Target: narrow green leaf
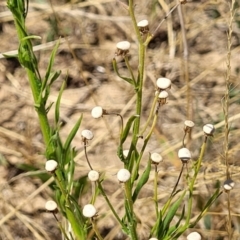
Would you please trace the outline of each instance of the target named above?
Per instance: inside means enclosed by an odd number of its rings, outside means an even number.
[[[192,228],[196,226],[195,225],[199,222],[198,221],[202,219],[202,218],[211,206],[219,197],[222,193],[223,192],[220,192],[219,188],[218,188],[211,197],[210,197],[205,205],[201,211],[201,212],[198,216],[196,220],[192,223],[191,223],[190,227]]]
[[[139,193],[142,188],[147,182],[148,181],[151,169],[151,160],[148,160],[148,163],[146,168],[140,178],[134,191],[132,199],[134,203],[135,202]]]
[[[52,74],[52,69],[54,62],[57,50],[59,46],[60,41],[57,41],[57,42],[53,50],[52,50],[48,66],[46,72],[41,88],[41,94],[43,93],[47,85],[50,87],[53,82],[58,78],[61,73],[61,71],[57,71],[53,73]],[[44,98],[47,99],[48,95],[47,96],[45,92],[45,94]]]
[[[157,235],[160,240],[165,234],[168,230],[171,222],[174,217],[175,216],[178,209],[180,205],[181,204],[186,191],[184,191],[179,199],[175,201],[169,209],[163,221],[162,226],[159,226],[159,229],[162,229],[162,231],[157,232]]]
[[[68,136],[64,145],[63,148],[66,152],[69,150],[70,145],[78,130],[81,124],[81,123],[83,116],[82,114],[76,123]]]
[[[139,115],[135,115],[131,117],[130,117],[126,125],[122,134],[121,135],[121,140],[120,138],[121,144],[123,144],[128,136],[130,129],[132,125],[136,118],[139,118]]]
[[[56,104],[55,111],[55,125],[57,126],[59,122],[60,112],[60,105],[62,94],[65,88],[66,84],[66,82],[64,81],[59,92]]]
[[[81,222],[77,221],[75,214],[67,207],[66,208],[66,212],[67,218],[70,223],[74,233],[76,235],[77,239],[86,239],[86,238],[83,227],[81,226]]]
[[[49,79],[49,85],[52,85],[53,81],[54,83],[56,79],[57,80],[61,73],[61,70],[57,71],[56,71],[50,74]]]
[[[119,74],[116,60],[114,57],[113,62],[113,66],[114,70],[119,77],[132,85],[134,85],[134,81],[130,78],[124,77]]]
[[[46,71],[45,78],[46,83],[48,82],[50,74],[51,74],[53,65],[54,63],[55,58],[60,42],[60,40],[58,40],[51,53],[51,54],[48,66]]]
[[[2,53],[2,55],[6,58],[17,58],[18,56],[18,54],[11,55]]]
[[[174,236],[174,233],[177,231],[180,224],[184,217],[185,213],[185,206],[184,204],[181,215],[178,221],[174,226],[170,227],[167,233],[167,236]],[[182,230],[181,235],[184,231],[185,232],[186,229],[182,228]]]

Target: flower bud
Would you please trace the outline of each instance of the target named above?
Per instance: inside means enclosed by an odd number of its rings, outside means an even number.
[[[148,20],[143,20],[139,22],[138,23],[137,25],[141,34],[145,34],[149,32],[149,25]]]
[[[119,56],[120,55],[124,57],[125,56],[128,54],[130,47],[130,43],[127,41],[121,41],[123,42],[118,42],[116,46],[117,48],[116,53],[115,51],[116,56]]]
[[[157,81],[157,87],[161,90],[165,90],[169,88],[170,90],[171,86],[171,80],[167,78],[158,78]]]
[[[159,164],[162,160],[162,156],[160,154],[156,153],[151,153],[150,158],[153,164]]]
[[[162,105],[166,104],[167,98],[168,97],[168,93],[167,92],[163,90],[163,91],[160,92],[158,97],[159,99],[159,103]]]
[[[191,233],[187,236],[187,240],[201,240],[201,235],[197,232],[193,232]]]
[[[130,173],[127,169],[120,169],[117,174],[117,179],[118,177],[119,182],[123,183],[127,182],[130,178],[131,174]]]
[[[83,130],[81,134],[83,139],[83,141],[88,140],[92,140],[94,136],[92,132],[90,130],[84,129],[86,130]]]
[[[58,209],[57,210],[57,205],[55,201],[50,200],[46,202],[45,205],[45,209],[49,212],[57,213]]]
[[[191,159],[191,155],[190,151],[186,148],[181,148],[178,152],[178,156],[180,160],[184,163],[185,163]]]
[[[97,212],[96,213],[96,209],[92,204],[88,204],[84,206],[83,209],[83,215],[88,218],[91,218],[95,216]]]
[[[45,164],[45,167],[46,171],[51,172],[52,173],[56,171],[54,170],[56,170],[58,165],[57,161],[53,160],[47,160]]]
[[[98,118],[102,117],[104,112],[103,108],[101,106],[97,106],[93,108],[91,112],[92,117],[97,119]]]
[[[223,186],[226,191],[229,191],[233,189],[235,184],[233,180],[232,179],[228,179],[224,182]]]
[[[90,172],[89,170],[88,177],[90,180],[90,181],[94,182],[98,180],[99,178],[99,173],[97,171],[93,170],[91,170]]]
[[[194,123],[193,121],[187,120],[184,122],[185,128],[185,129],[189,129],[193,128],[195,124]]]
[[[206,135],[208,136],[212,136],[215,130],[214,126],[211,124],[207,124],[203,126],[203,130]]]

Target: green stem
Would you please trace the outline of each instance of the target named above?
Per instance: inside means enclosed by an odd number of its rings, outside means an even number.
[[[91,220],[93,229],[99,240],[103,240],[103,239],[98,230],[95,222],[92,218]]]
[[[155,165],[155,169],[154,184],[154,196],[155,208],[157,219],[158,217],[158,211],[159,213],[158,206],[158,191],[157,186],[158,176],[157,165]]]
[[[191,217],[192,210],[193,198],[193,193],[194,187],[201,165],[205,151],[206,147],[207,138],[205,135],[205,138],[201,148],[201,151],[194,170],[194,175],[190,182],[189,187],[189,196],[188,207],[188,211],[186,221],[186,225],[188,225],[190,221]]]
[[[133,0],[129,0],[129,12],[138,41],[139,45],[138,48],[139,46],[139,59],[138,74],[136,90],[137,97],[136,104],[136,114],[140,116],[141,116],[142,100],[142,91],[144,75],[145,54],[145,46],[142,39],[141,35],[138,28],[134,12],[134,7]],[[136,146],[138,139],[140,124],[140,118],[138,119],[136,119],[134,126],[132,144],[134,146]]]
[[[51,137],[50,132],[50,126],[48,121],[47,114],[45,108],[44,103],[40,103],[38,102],[40,91],[41,80],[39,75],[39,71],[38,71],[36,58],[34,54],[33,49],[31,42],[31,37],[27,35],[25,27],[24,8],[24,1],[12,0],[8,0],[7,4],[9,8],[13,15],[14,21],[16,27],[18,38],[20,43],[18,57],[20,62],[26,70],[29,82],[37,112],[40,124],[40,127],[42,132],[45,145],[49,147],[48,148],[50,153],[47,157],[51,157],[54,152],[54,148],[50,140]]]
[[[134,165],[134,169],[132,173],[131,179],[131,183],[133,183],[135,180],[137,176],[141,160],[146,147],[149,140],[151,136],[157,122],[158,116],[156,112],[154,118],[154,119],[150,130],[145,139],[140,153],[137,160],[136,159],[136,164]]]
[[[140,133],[140,136],[142,136],[146,130],[150,121],[153,116],[156,105],[157,102],[159,98],[158,97],[158,93],[154,98],[151,108],[148,118],[143,128]]]
[[[121,226],[124,231],[127,232],[126,226],[123,224],[117,213],[109,200],[105,192],[105,190],[104,190],[100,181],[98,181],[97,184],[98,184],[98,188],[105,199],[114,216]]]
[[[131,189],[132,189],[131,185],[131,181],[130,180],[125,183],[124,182],[125,196],[125,203],[127,206],[128,213],[127,214],[129,223],[128,226],[130,231],[131,239],[132,240],[137,240],[136,226],[136,222],[134,214],[133,206],[132,195]]]

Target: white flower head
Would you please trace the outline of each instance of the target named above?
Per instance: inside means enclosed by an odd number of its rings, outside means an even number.
[[[168,92],[164,90],[160,92],[158,96],[160,105],[162,105],[166,104],[168,96]]]
[[[92,217],[96,216],[96,214],[97,212],[95,207],[91,204],[88,204],[83,207],[83,211],[82,211],[84,216],[88,218],[92,218]]]
[[[197,232],[193,232],[191,233],[187,236],[187,240],[201,240],[201,235]]]
[[[148,20],[142,20],[138,22],[137,25],[139,29],[141,34],[145,34],[149,32],[149,25]]]
[[[49,212],[57,212],[58,211],[56,202],[51,200],[50,200],[46,202],[45,205],[45,209]]]
[[[45,167],[46,171],[53,173],[57,168],[58,164],[57,161],[53,160],[47,160],[45,164]]]
[[[181,161],[185,163],[191,159],[191,155],[190,151],[186,148],[181,148],[178,152],[178,156]]]
[[[148,240],[159,240],[156,238],[151,238]]]
[[[97,119],[98,118],[102,117],[104,112],[103,108],[101,106],[97,106],[93,108],[91,112],[92,117]]]
[[[118,42],[116,46],[117,49],[115,53],[118,57],[120,55],[124,57],[125,56],[128,54],[130,47],[130,42],[126,41],[120,41],[122,42]]]
[[[89,130],[86,129],[81,132],[81,133],[83,140],[83,141],[88,140],[92,140],[94,136],[92,132]]]
[[[157,84],[156,82],[158,88],[161,90],[165,90],[169,88],[170,90],[171,86],[171,80],[167,78],[158,78],[157,80]]]
[[[120,169],[117,174],[117,179],[118,177],[119,182],[123,183],[127,182],[130,178],[131,174],[130,173],[127,169]]]
[[[162,160],[162,156],[160,154],[156,153],[151,153],[150,158],[153,164],[159,164]]]
[[[99,178],[99,173],[97,171],[93,170],[91,170],[90,172],[89,170],[88,177],[90,180],[90,181],[94,182],[98,180]]]
[[[228,179],[224,182],[223,186],[226,191],[229,191],[233,189],[235,185],[234,181],[232,179]]]
[[[208,136],[212,136],[215,130],[214,126],[211,124],[207,124],[203,126],[203,130],[206,135]]]
[[[189,128],[193,128],[195,124],[194,123],[194,122],[190,120],[186,120],[184,123],[185,127]]]

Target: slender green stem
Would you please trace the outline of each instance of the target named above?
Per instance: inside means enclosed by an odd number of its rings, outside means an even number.
[[[159,213],[158,206],[158,190],[157,186],[158,180],[158,174],[157,165],[155,164],[154,179],[154,198],[155,208],[157,218],[158,216],[158,211]]]
[[[136,222],[133,208],[132,193],[131,191],[132,187],[131,188],[131,183],[130,181],[126,181],[128,182],[124,183],[125,197],[125,204],[127,205],[127,209],[130,211],[127,213],[129,223],[128,225],[130,232],[131,236],[131,240],[137,240],[136,226]]]
[[[192,179],[190,180],[189,189],[189,194],[188,209],[186,221],[186,225],[188,225],[190,221],[191,217],[192,210],[193,198],[193,193],[194,187],[197,177],[198,174],[200,169],[203,158],[206,148],[207,137],[206,135],[204,141],[202,145],[200,154],[196,164],[194,168],[194,175]]]
[[[143,128],[140,133],[140,136],[142,136],[146,130],[149,124],[149,123],[153,116],[155,110],[156,104],[159,98],[158,99],[158,94],[156,94],[153,101],[149,115],[147,120]]]
[[[137,176],[141,160],[146,147],[149,140],[151,136],[157,122],[158,116],[156,112],[154,118],[154,119],[150,130],[145,139],[142,148],[135,165],[134,164],[134,169],[132,173],[131,179],[131,183],[133,183],[135,180]]]
[[[40,126],[42,132],[45,145],[48,146],[49,153],[47,157],[52,157],[52,154],[54,154],[54,148],[50,141],[51,137],[50,132],[50,127],[47,116],[46,110],[43,102],[39,103],[38,101],[39,97],[41,81],[38,69],[37,62],[36,58],[34,54],[33,49],[30,38],[27,33],[25,26],[25,10],[24,1],[14,0],[7,0],[8,7],[13,15],[15,26],[16,26],[17,34],[20,43],[19,45],[18,58],[23,67],[25,68],[27,73],[29,82],[37,112],[39,120]]]
[[[91,219],[92,226],[95,233],[98,238],[98,240],[103,240],[103,239],[99,232],[95,222],[94,219]]]
[[[129,0],[129,12],[133,25],[138,41],[139,45],[138,48],[139,54],[139,59],[138,74],[136,90],[137,97],[136,104],[136,114],[140,116],[141,116],[142,100],[142,91],[144,76],[145,53],[145,47],[143,43],[142,37],[138,28],[134,12],[134,7],[133,0]],[[140,124],[140,118],[138,119],[136,119],[134,126],[132,144],[134,146],[136,146],[138,140]]]
[[[115,210],[107,196],[103,187],[102,186],[101,182],[99,181],[96,183],[98,184],[98,188],[105,199],[114,216],[121,226],[124,231],[127,232],[126,227],[122,222],[119,216]]]
[[[131,67],[129,63],[128,56],[125,56],[124,59],[129,72],[130,72],[131,76],[132,79],[136,87],[136,81]]]

